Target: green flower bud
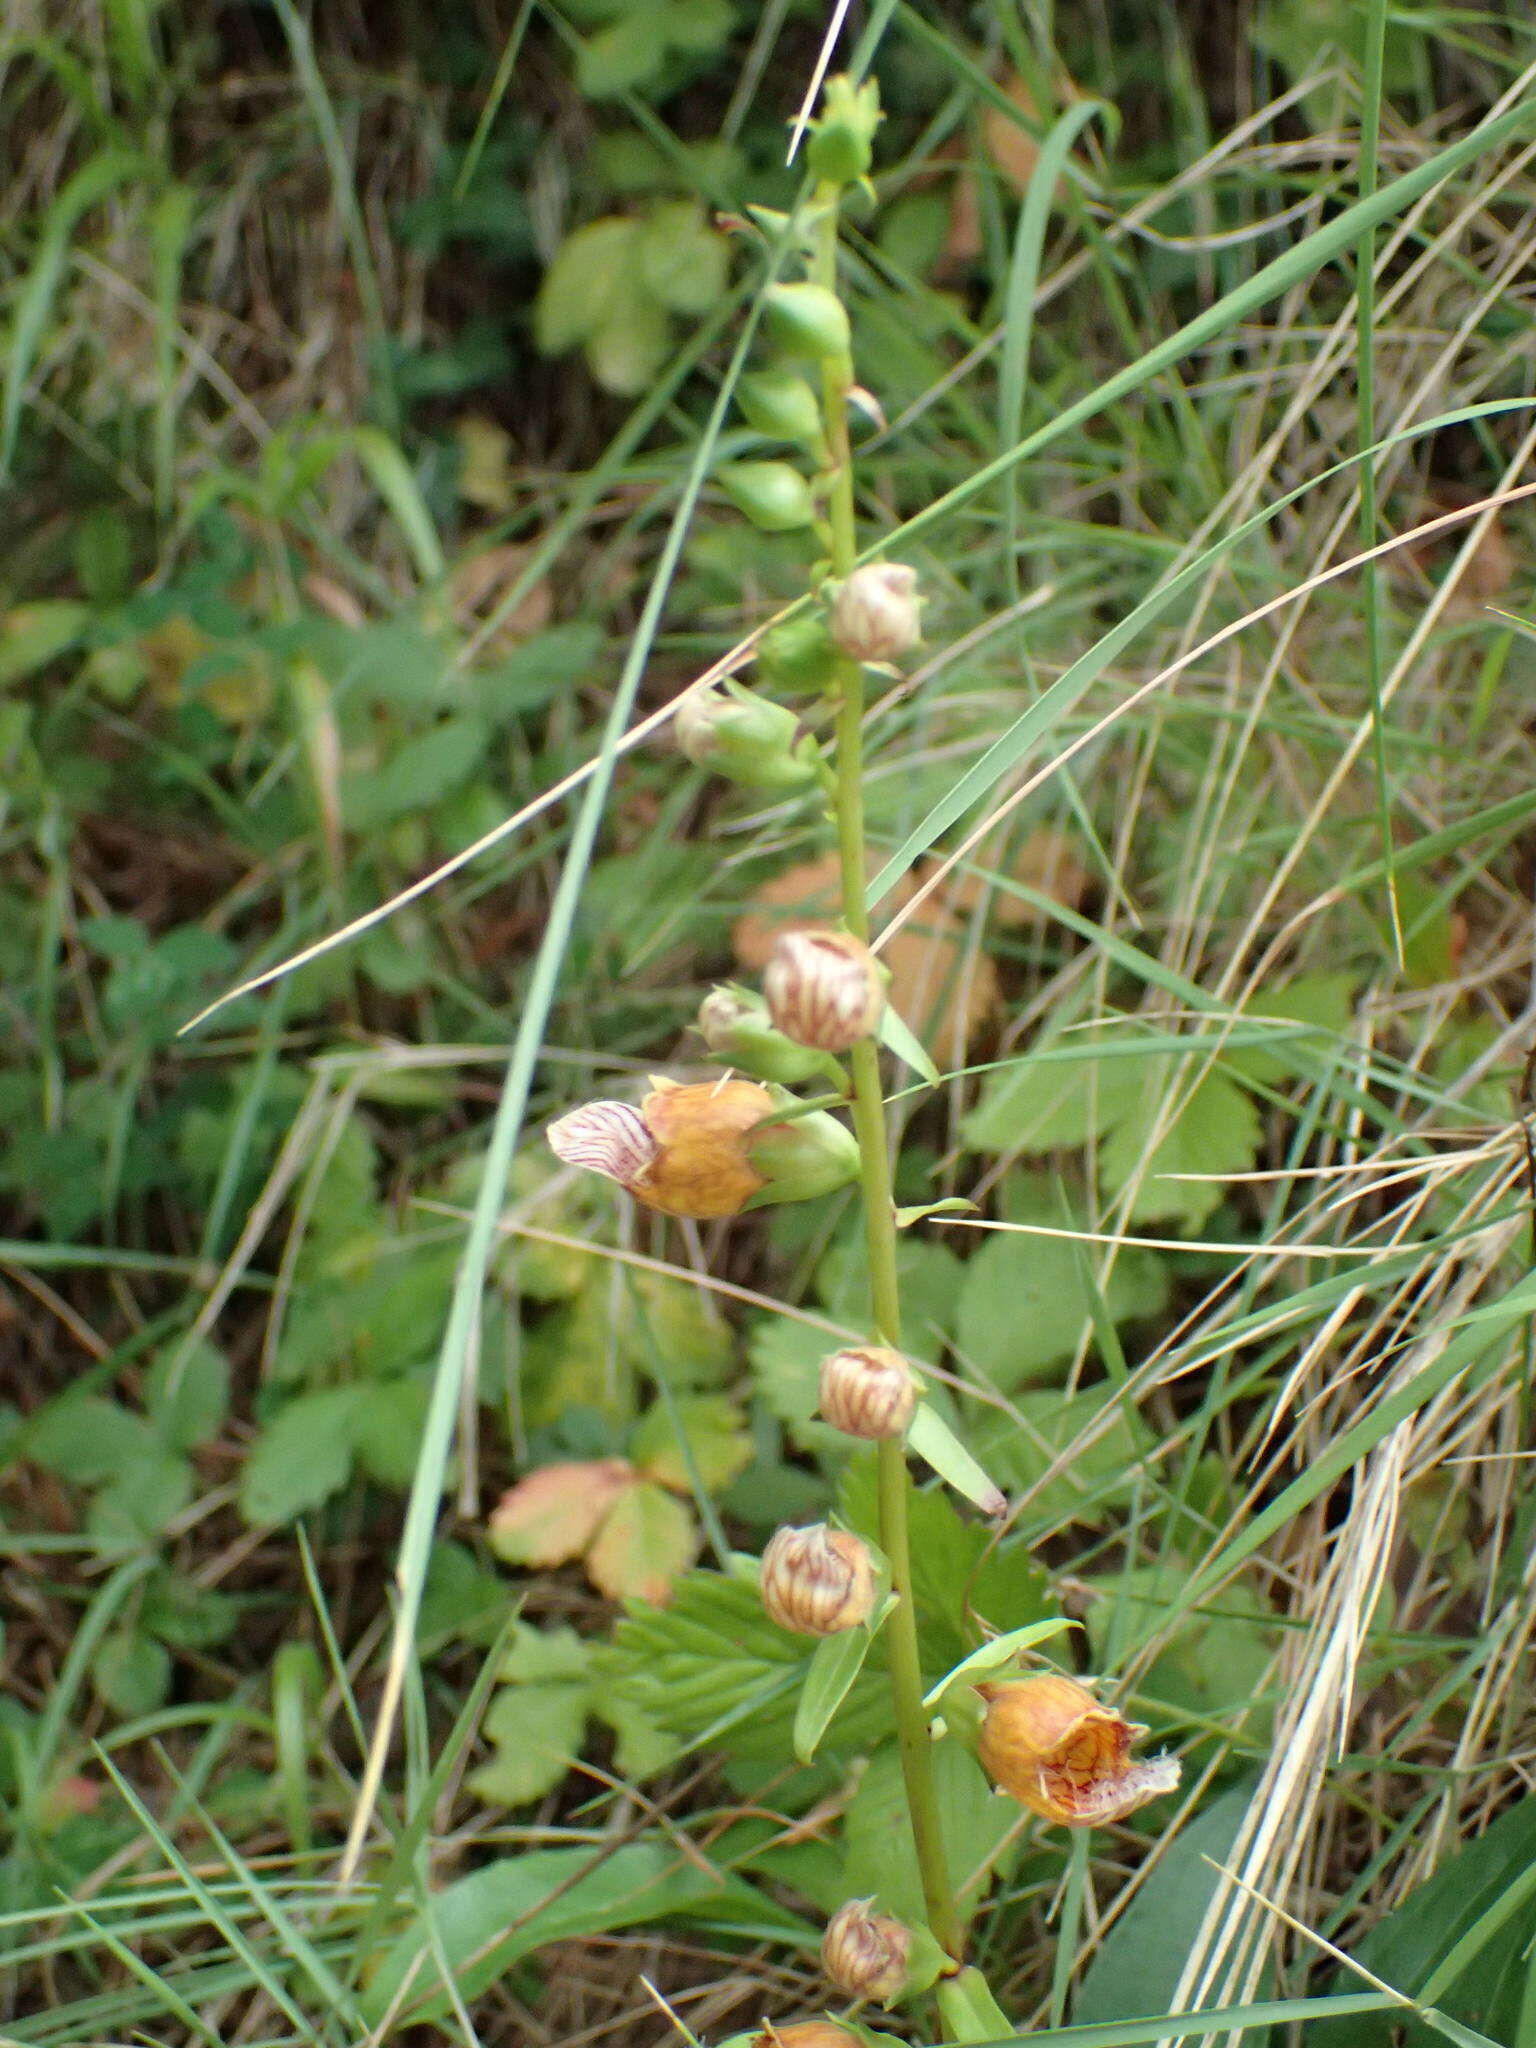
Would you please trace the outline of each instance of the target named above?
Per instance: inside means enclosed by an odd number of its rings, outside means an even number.
[[[773,533],[790,531],[810,525],[815,517],[815,505],[809,482],[800,472],[784,461],[743,461],[720,466],[717,479],[737,509],[762,531]]]
[[[851,352],[851,331],[847,312],[834,292],[816,283],[775,284],[764,296],[764,325],[771,341],[787,356],[820,361],[830,357],[847,357]]]
[[[809,385],[795,373],[781,369],[751,373],[740,380],[736,392],[737,405],[750,426],[766,436],[818,448],[824,439],[820,406]]]
[[[850,184],[867,175],[871,164],[874,132],[881,119],[878,83],[872,77],[859,87],[845,74],[827,80],[821,116],[812,123],[806,151],[808,166],[820,179],[839,184]]]
[[[860,1168],[859,1148],[853,1132],[826,1111],[809,1111],[761,1127],[748,1139],[751,1165],[768,1183],[746,1206],[810,1199],[836,1190],[857,1178]],[[783,1090],[774,1090],[775,1098],[786,1110],[799,1108]]]
[[[794,1043],[773,1026],[764,1001],[750,991],[728,985],[716,987],[701,1005],[696,1025],[711,1052],[727,1064],[755,1078],[794,1086],[815,1077],[840,1078],[840,1072],[824,1053]]]
[[[756,650],[757,673],[765,684],[781,695],[812,695],[829,691],[834,678],[836,650],[826,621],[816,612],[805,611],[780,623],[764,635]]]
[[[815,779],[818,754],[813,736],[803,731],[793,712],[734,683],[692,689],[679,703],[672,719],[679,748],[691,762],[745,788],[793,790]]]

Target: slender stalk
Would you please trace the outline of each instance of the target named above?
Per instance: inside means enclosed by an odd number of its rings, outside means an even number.
[[[886,1627],[893,1706],[905,1790],[929,1925],[940,1945],[958,1957],[963,1933],[954,1902],[933,1774],[914,1607],[908,1521],[909,1474],[902,1442],[894,1439],[877,1445],[879,1531],[898,1601]],[[878,1052],[868,1038],[851,1048],[852,1118],[858,1143],[873,1327],[879,1341],[900,1348],[901,1326],[894,1204]],[[835,679],[839,698],[834,804],[839,848],[842,913],[849,931],[867,941],[870,926],[865,900],[867,873],[863,801],[863,672],[859,662],[840,654]],[[851,363],[845,356],[824,363],[822,382],[823,413],[832,469],[828,508],[832,572],[840,578],[850,573],[858,557],[847,399],[853,380]],[[837,189],[823,186],[816,196],[823,206],[816,266],[818,281],[836,291]]]

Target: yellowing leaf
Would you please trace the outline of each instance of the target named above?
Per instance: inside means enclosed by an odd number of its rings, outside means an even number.
[[[504,1495],[489,1519],[488,1536],[493,1551],[506,1563],[536,1567],[559,1565],[585,1553],[614,1502],[633,1481],[633,1470],[626,1460],[616,1459],[554,1463],[527,1475]]]
[[[675,1403],[675,1417],[669,1405],[660,1402],[640,1421],[629,1446],[634,1463],[647,1476],[679,1493],[690,1494],[695,1483],[677,1433],[680,1426],[700,1484],[711,1494],[721,1491],[751,1462],[754,1447],[738,1410],[726,1396],[706,1394],[682,1398]]]
[[[612,1599],[637,1598],[661,1606],[670,1599],[675,1580],[692,1560],[699,1541],[689,1509],[654,1482],[639,1480],[627,1487],[614,1503],[587,1555],[586,1568],[594,1587]]]

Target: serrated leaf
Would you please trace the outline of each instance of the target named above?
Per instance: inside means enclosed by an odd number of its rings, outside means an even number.
[[[717,1746],[747,1763],[780,1766],[789,1761],[795,1704],[811,1652],[809,1643],[777,1628],[765,1615],[756,1584],[757,1560],[744,1563],[745,1578],[696,1569],[682,1576],[666,1609],[630,1605],[617,1627],[612,1645],[598,1652],[595,1668],[601,1689],[631,1704],[661,1730],[689,1744],[708,1734]],[[866,1669],[857,1680],[836,1725],[838,1745],[852,1753],[878,1739],[889,1723],[889,1692],[883,1674]]]
[[[108,1480],[138,1459],[152,1454],[159,1448],[158,1439],[146,1420],[118,1402],[99,1396],[66,1392],[46,1404],[27,1424],[19,1440],[27,1457],[58,1477],[80,1485],[96,1485]]]
[[[431,1384],[424,1372],[383,1380],[371,1388],[368,1401],[359,1408],[354,1429],[354,1450],[360,1468],[370,1477],[387,1486],[405,1488],[414,1476],[431,1396]]]
[[[723,1490],[753,1459],[753,1443],[739,1410],[728,1397],[718,1394],[681,1396],[673,1403],[658,1402],[645,1414],[632,1435],[629,1447],[632,1463],[647,1476],[679,1493],[691,1494],[695,1482],[688,1466],[690,1457],[699,1482],[710,1495]],[[680,1427],[687,1442],[688,1458],[677,1438]]]
[[[1172,1124],[1145,1156],[1145,1129],[1135,1121],[1121,1124],[1109,1137],[1100,1151],[1100,1169],[1106,1189],[1115,1196],[1133,1187],[1129,1216],[1132,1222],[1167,1220],[1192,1233],[1223,1199],[1221,1178],[1249,1170],[1257,1157],[1261,1131],[1258,1111],[1245,1091],[1217,1069],[1205,1074],[1179,1109]],[[1175,1176],[1195,1174],[1217,1178],[1180,1179]]]
[[[974,1149],[1004,1153],[1038,1154],[1054,1149],[1086,1145],[1141,1108],[1153,1076],[1161,1073],[1170,1053],[1142,1050],[1131,1020],[1109,1016],[1087,1029],[1062,1033],[986,1078],[978,1102],[961,1122],[964,1141]]]
[[[636,1598],[660,1605],[670,1599],[675,1581],[691,1562],[699,1545],[697,1531],[689,1508],[661,1487],[643,1479],[625,1488],[618,1496],[598,1530],[586,1556],[586,1570],[594,1586],[611,1599]]]
[[[523,1478],[504,1494],[488,1521],[487,1538],[494,1553],[506,1563],[533,1568],[555,1567],[584,1554],[594,1539],[603,1520],[620,1495],[635,1479],[634,1469],[626,1459],[558,1462],[541,1468]]]
[[[1252,1080],[1273,1084],[1288,1078],[1295,1070],[1295,1052],[1302,1044],[1317,1048],[1346,1036],[1352,1013],[1357,977],[1345,971],[1298,978],[1280,990],[1262,989],[1252,997],[1244,1013],[1245,1020],[1278,1019],[1313,1028],[1304,1039],[1289,1035],[1278,1037],[1275,1046],[1245,1045],[1232,1048],[1223,1054],[1223,1065]]]
[[[247,1458],[240,1486],[240,1511],[249,1525],[256,1526],[285,1522],[325,1501],[346,1484],[352,1470],[354,1434],[361,1405],[369,1398],[369,1389],[353,1386],[301,1394],[287,1401],[262,1431]]]
[[[594,1646],[569,1627],[542,1629],[521,1621],[515,1623],[512,1640],[502,1661],[498,1676],[502,1682],[524,1685],[589,1683]]]
[[[1054,1389],[1028,1389],[1012,1399],[1020,1421],[996,1414],[978,1422],[975,1430],[978,1453],[1013,1493],[1023,1494],[1026,1518],[1062,1527],[1080,1519],[1093,1519],[1128,1495],[1151,1439],[1145,1425],[1103,1385],[1067,1398]],[[1060,1461],[1060,1468],[1048,1482],[1040,1483]],[[1107,1420],[1100,1421],[1106,1406],[1111,1410]]]

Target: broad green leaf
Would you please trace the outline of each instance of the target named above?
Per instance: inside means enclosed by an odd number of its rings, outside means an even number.
[[[1263,989],[1252,998],[1244,1013],[1244,1019],[1276,1019],[1314,1028],[1318,1041],[1341,1040],[1348,1032],[1358,977],[1348,972],[1332,972],[1300,978],[1277,990]],[[1252,1080],[1273,1084],[1283,1081],[1295,1071],[1290,1044],[1283,1038],[1273,1047],[1238,1045],[1223,1053],[1223,1064],[1236,1073]]]
[[[1074,1354],[1093,1321],[1092,1275],[1108,1256],[1103,1246],[1062,1236],[1001,1231],[989,1234],[966,1266],[954,1341],[961,1357],[980,1380],[1004,1392],[1049,1377]],[[1108,1315],[1116,1325],[1155,1316],[1166,1297],[1163,1261],[1153,1252],[1123,1246],[1115,1252],[1103,1298]],[[1058,1233],[1081,1222],[1080,1212],[1066,1205],[1041,1176],[1020,1173],[1010,1177],[1004,1193],[1009,1221],[1036,1224]]]
[[[1252,1781],[1225,1789],[1180,1830],[1171,1845],[1163,1846],[1157,1864],[1093,1958],[1072,2004],[1073,2023],[1087,2025],[1137,2016],[1152,2010],[1172,2009],[1174,1992],[1220,1875],[1214,1865],[1224,1865],[1252,1798]]]
[[[633,274],[641,229],[639,220],[612,215],[589,223],[566,237],[544,276],[535,304],[535,339],[541,353],[559,355],[587,341],[620,314],[633,295]]]
[[[0,617],[0,688],[24,678],[58,658],[80,640],[91,618],[90,606],[74,599],[38,600],[15,607]]]
[[[374,1384],[356,1416],[353,1441],[357,1462],[365,1474],[387,1486],[404,1487],[413,1474],[429,1397],[429,1386],[424,1372],[418,1371]]]
[[[160,1349],[145,1375],[144,1403],[156,1431],[171,1448],[187,1452],[215,1437],[227,1417],[230,1397],[230,1368],[226,1356],[204,1338],[189,1347],[181,1339]]]
[[[1025,1526],[1041,1522],[1054,1527],[1099,1516],[1108,1505],[1125,1499],[1135,1480],[1150,1438],[1144,1425],[1118,1401],[1092,1442],[1083,1441],[1112,1398],[1110,1388],[1101,1385],[1068,1398],[1051,1389],[1026,1390],[1013,1398],[1021,1422],[1000,1416],[979,1417],[974,1430],[979,1455],[1012,1493],[1024,1493]],[[1040,1483],[1062,1453],[1067,1453],[1061,1468],[1045,1485]]]
[[[1167,1219],[1184,1230],[1195,1231],[1222,1199],[1221,1177],[1249,1170],[1257,1157],[1261,1130],[1258,1112],[1246,1092],[1218,1070],[1206,1073],[1182,1102],[1171,1125],[1146,1154],[1144,1127],[1133,1120],[1121,1124],[1108,1138],[1100,1153],[1100,1167],[1106,1188],[1114,1195],[1133,1187],[1129,1219],[1134,1223]],[[1212,1176],[1216,1178],[1180,1179],[1180,1175]]]
[[[671,329],[664,310],[646,293],[637,289],[586,340],[584,354],[593,376],[604,389],[623,398],[641,395],[671,354]]]
[[[690,200],[660,201],[646,217],[638,242],[638,271],[650,295],[675,314],[700,316],[708,312],[726,290],[730,248],[725,236],[709,225],[698,202]]]
[[[451,1882],[428,1900],[436,1942],[413,1924],[382,1955],[362,2001],[371,2024],[379,2025],[406,1981],[412,1985],[397,2019],[403,2025],[446,2008],[438,1974],[440,1953],[463,1999],[474,2001],[522,1957],[550,1944],[690,1914],[762,1934],[810,1934],[796,1917],[776,1907],[744,1881],[680,1856],[672,1841],[643,1840],[621,1844],[520,1851]]]
[[[82,1485],[100,1484],[158,1449],[158,1440],[147,1421],[120,1403],[99,1396],[65,1393],[48,1402],[16,1436],[17,1450],[57,1477]]]
[[[288,1399],[261,1431],[246,1460],[240,1486],[240,1508],[245,1521],[254,1526],[285,1522],[325,1501],[346,1484],[351,1472],[358,1419],[373,1391],[365,1387],[351,1386],[300,1394]]]
[[[971,1964],[937,1985],[936,1996],[947,2039],[960,2044],[1010,2041],[1018,2037],[980,1970]]]
[[[896,1252],[904,1325],[908,1342],[917,1355],[935,1355],[952,1333],[966,1270],[948,1245],[914,1236],[899,1240]],[[816,1289],[831,1319],[853,1330],[864,1328],[868,1314],[868,1258],[861,1231],[841,1236],[816,1269]],[[836,1349],[835,1340],[824,1339],[825,1350]]]
[[[137,1544],[157,1537],[189,1505],[194,1493],[194,1473],[186,1458],[159,1444],[128,1461],[92,1498],[87,1518],[87,1529],[105,1543]]]
[[[486,754],[487,731],[478,715],[467,714],[451,716],[421,734],[405,739],[382,767],[345,776],[341,787],[347,829],[356,832],[372,832],[400,818],[426,815],[482,767]]]
[[[738,1408],[728,1397],[718,1394],[684,1395],[672,1403],[656,1402],[644,1416],[631,1437],[629,1448],[633,1463],[649,1477],[682,1494],[692,1493],[695,1471],[699,1482],[710,1495],[722,1491],[753,1460],[753,1442]],[[688,1457],[677,1439],[680,1426],[686,1440]]]
[[[879,1040],[883,1044],[931,1086],[938,1086],[942,1077],[931,1055],[894,1008],[888,1002],[882,1011],[879,1029]]]
[[[1066,1032],[985,1078],[977,1103],[962,1121],[962,1134],[970,1148],[1006,1154],[1034,1154],[1086,1145],[1144,1107],[1152,1075],[1161,1075],[1170,1052],[1150,1050],[1140,1043],[1133,1022],[1110,1016],[1085,1029]]]
[[[120,1715],[127,1718],[145,1715],[163,1703],[170,1690],[173,1672],[171,1655],[162,1643],[125,1625],[109,1633],[101,1642],[91,1663],[91,1683],[102,1700]]]
[[[586,1569],[595,1587],[612,1599],[636,1598],[660,1605],[670,1597],[676,1579],[692,1561],[698,1546],[698,1534],[689,1508],[660,1486],[643,1479],[622,1490],[602,1522],[586,1556]]]
[[[813,1653],[802,1684],[793,1727],[793,1752],[801,1763],[810,1763],[829,1725],[855,1681],[868,1654],[873,1638],[871,1629],[857,1626],[821,1640]]]
[[[596,1670],[601,1691],[627,1701],[661,1729],[691,1744],[705,1738],[735,1758],[777,1767],[789,1762],[795,1705],[811,1655],[811,1644],[776,1627],[764,1613],[756,1583],[755,1575],[749,1580],[703,1570],[688,1572],[677,1584],[671,1604],[659,1610],[631,1602],[616,1629],[612,1645],[597,1652]],[[889,1723],[889,1691],[884,1674],[865,1667],[837,1723],[837,1748],[851,1754],[879,1739]]]
[[[1528,1966],[1527,1949],[1536,1931],[1536,1798],[1526,1797],[1500,1815],[1484,1833],[1452,1856],[1351,1947],[1362,1965],[1401,1991],[1432,2000],[1439,2011],[1500,2043],[1516,2041]],[[1385,2048],[1400,2040],[1412,2048],[1431,2048],[1437,2032],[1402,2009],[1357,2023],[1325,2022],[1306,2029],[1305,2048]]]
[[[915,1925],[926,1924],[926,1913],[898,1752],[893,1742],[882,1746],[869,1761],[845,1817],[844,1832],[848,1894],[873,1897],[879,1908]],[[951,1876],[963,1914],[969,1912],[989,1887],[993,1876],[988,1861],[1013,1827],[1018,1810],[1009,1800],[995,1797],[977,1761],[954,1740],[938,1743],[932,1753],[933,1773],[944,1838],[951,1847]]]
[[[579,41],[577,49],[576,82],[583,97],[596,100],[619,95],[650,82],[665,61],[666,48],[649,10],[637,10]]]
[[[538,1799],[561,1783],[580,1751],[591,1697],[590,1683],[585,1680],[508,1684],[496,1695],[483,1720],[483,1735],[496,1746],[494,1756],[471,1772],[466,1783],[475,1797],[515,1807]]]

